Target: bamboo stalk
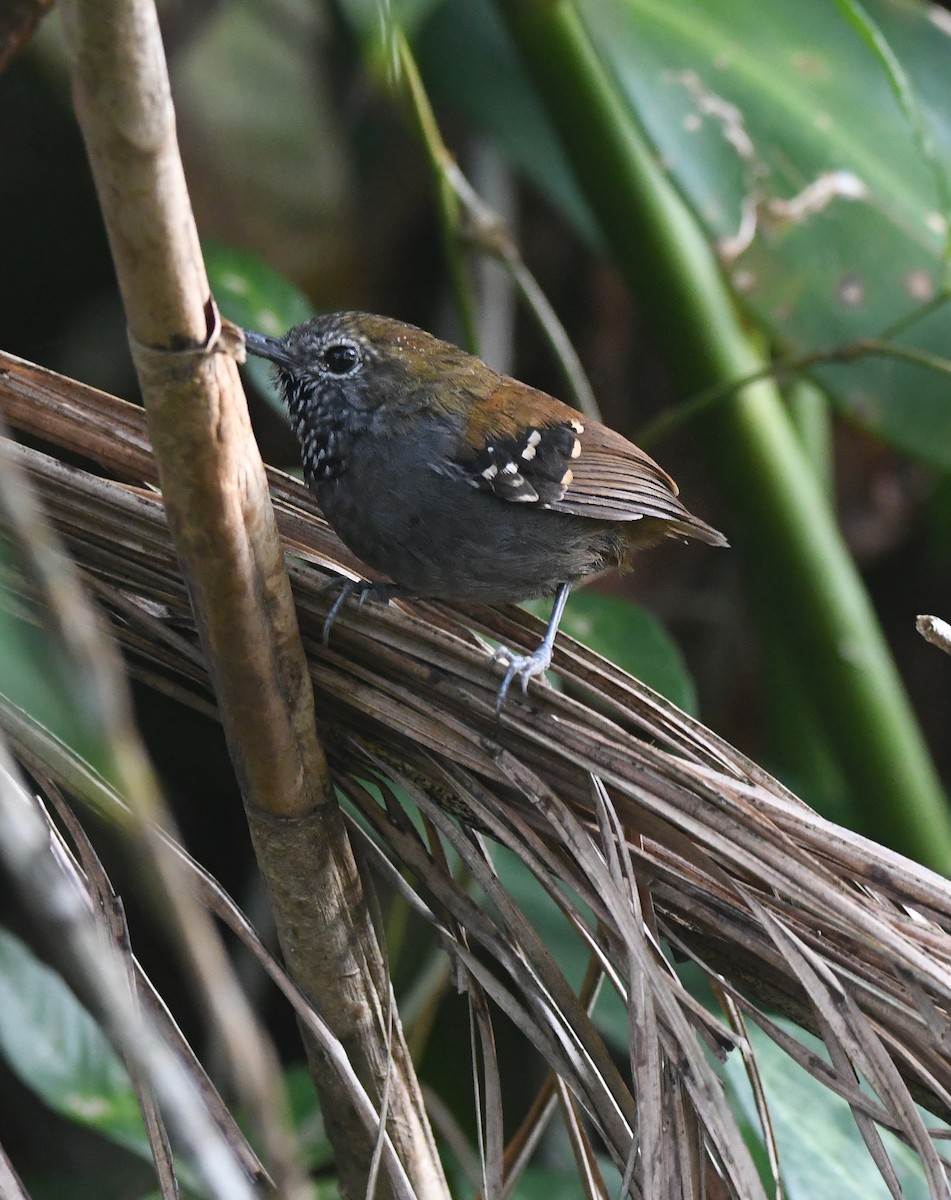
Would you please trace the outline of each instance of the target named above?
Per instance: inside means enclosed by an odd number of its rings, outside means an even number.
[[[284,954],[298,983],[346,1047],[360,1078],[378,1109],[389,1097],[388,1129],[419,1196],[445,1196],[446,1186],[402,1034],[392,1011],[390,992],[364,889],[333,796],[325,756],[316,736],[312,691],[259,453],[254,442],[235,361],[236,346],[222,331],[211,299],[176,141],[174,112],[157,18],[152,0],[71,0],[64,8],[76,111],[85,138],[117,271],[170,527],[211,671],[228,744],[272,902]],[[317,1044],[305,1038],[347,1196],[365,1195],[374,1149],[335,1070]]]

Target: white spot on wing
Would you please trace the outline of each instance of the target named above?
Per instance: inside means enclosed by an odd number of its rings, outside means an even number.
[[[536,455],[536,448],[541,440],[541,433],[538,429],[534,429],[529,436],[525,447],[521,454],[521,458],[527,461],[534,459]]]

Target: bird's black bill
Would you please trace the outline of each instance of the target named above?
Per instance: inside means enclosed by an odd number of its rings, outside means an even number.
[[[287,352],[281,339],[257,333],[253,331],[243,330],[245,345],[247,352],[287,367],[293,367],[295,364]]]

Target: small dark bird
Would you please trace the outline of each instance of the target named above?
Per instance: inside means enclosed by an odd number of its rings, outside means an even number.
[[[359,558],[393,583],[348,583],[327,616],[325,640],[342,603],[351,595],[513,603],[540,596],[556,595],[544,641],[532,655],[498,652],[507,669],[496,700],[499,713],[515,677],[523,687],[549,667],[557,629],[572,584],[609,568],[629,569],[635,551],[667,537],[693,537],[714,546],[727,546],[724,536],[692,514],[678,501],[676,484],[645,452],[612,430],[528,385],[496,373],[479,359],[411,325],[378,315],[349,312],[314,317],[278,338],[245,331],[246,350],[272,361],[302,450],[304,474],[332,528]]]

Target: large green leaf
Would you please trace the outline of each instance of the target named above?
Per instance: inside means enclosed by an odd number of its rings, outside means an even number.
[[[887,1200],[889,1191],[863,1141],[848,1104],[810,1076],[757,1027],[750,1025],[748,1032],[765,1094],[777,1143],[784,1186],[789,1200]],[[917,1154],[887,1131],[881,1130],[883,1141],[908,1200],[923,1200],[929,1193]],[[735,1107],[744,1114],[754,1137],[759,1137],[759,1121],[749,1082],[740,1056],[736,1051],[729,1056],[723,1070],[732,1091]],[[825,1057],[823,1044],[789,1022],[779,1020],[785,1031],[803,1042],[819,1057]]]
[[[894,77],[853,22],[831,0],[766,0],[754,5],[735,0],[579,0],[587,30],[619,93],[645,127],[665,165],[718,246],[721,260],[743,302],[784,351],[797,356],[880,335],[896,323],[922,316],[902,335],[901,344],[951,359],[951,329],[947,305],[925,316],[927,303],[941,292],[945,273],[946,217],[940,171],[951,172],[951,38],[931,9],[902,0],[869,0],[866,9],[900,62],[936,139],[935,161],[929,161],[910,115],[896,97]],[[845,365],[821,366],[815,373],[849,415],[913,453],[951,467],[951,376],[909,361],[868,356]]]
[[[57,974],[38,960],[24,944],[7,931],[0,929],[0,1052],[19,1079],[55,1111],[106,1136],[142,1156],[151,1156],[138,1104],[125,1069],[85,1008]]]
[[[943,292],[947,224],[938,172],[951,173],[951,22],[938,9],[904,0],[867,0],[865,31],[852,20],[858,0],[800,0],[795,6],[782,0],[576,0],[591,42],[617,96],[647,131],[660,159],[708,232],[741,303],[785,355],[797,358],[881,335],[899,322],[911,323],[896,340],[899,347],[951,360],[951,322],[947,305],[930,305]],[[429,86],[495,139],[529,179],[539,184],[577,227],[589,235],[595,221],[572,180],[549,121],[486,0],[445,0],[419,34],[420,57]],[[948,468],[951,464],[951,374],[904,358],[873,356],[813,368],[815,376],[850,417],[911,453]],[[925,152],[912,115],[895,94],[901,81],[935,140],[933,161]],[[895,61],[870,46],[867,29],[879,30]]]

